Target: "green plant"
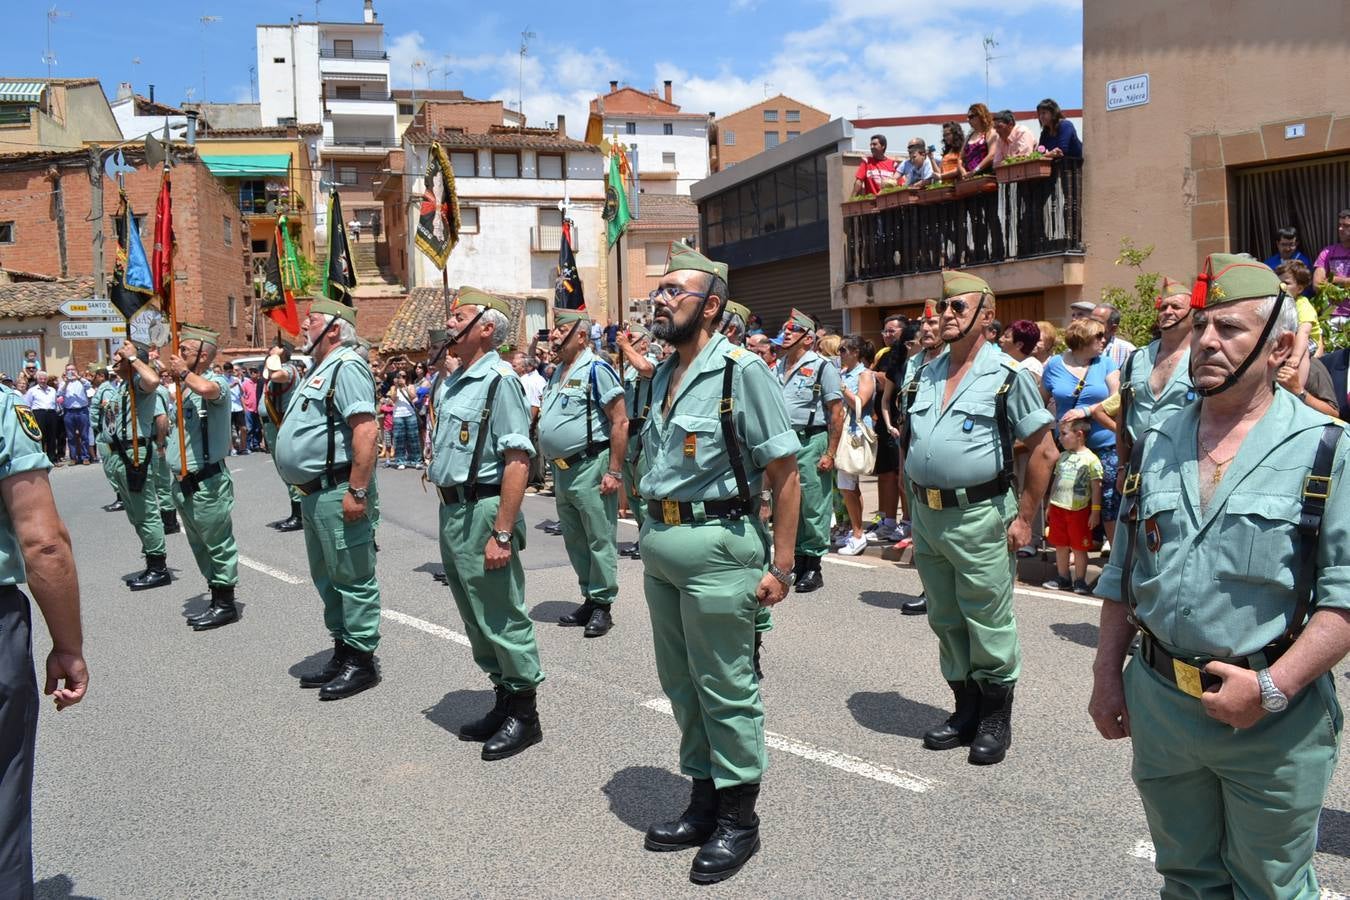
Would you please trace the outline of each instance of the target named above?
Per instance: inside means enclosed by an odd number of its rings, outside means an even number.
[[[322,274],[317,265],[301,252],[297,251],[297,260],[300,272],[302,283],[298,288],[299,294],[310,295],[311,289],[322,289]]]
[[[1327,280],[1315,291],[1311,301],[1318,314],[1325,351],[1350,347],[1350,329],[1332,323],[1331,319],[1336,316],[1337,310],[1342,304],[1350,304],[1350,291]]]
[[[847,202],[858,202],[872,199],[872,195],[866,194],[857,194],[848,198]]]
[[[999,165],[1005,166],[1045,159],[1045,155],[1037,151],[1034,151],[1029,154],[1005,157]]]
[[[882,189],[879,193],[883,195],[908,190],[908,186],[901,184],[894,185],[890,185]]]
[[[1136,346],[1144,346],[1153,339],[1153,330],[1156,320],[1155,302],[1161,282],[1160,273],[1144,271],[1144,265],[1155,249],[1153,244],[1143,248],[1136,247],[1131,238],[1121,238],[1119,255],[1115,260],[1115,264],[1128,266],[1135,271],[1133,289],[1109,287],[1102,290],[1101,302],[1115,307],[1122,314],[1118,332]]]

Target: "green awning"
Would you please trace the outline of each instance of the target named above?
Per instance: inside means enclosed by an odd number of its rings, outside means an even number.
[[[34,81],[26,82],[0,82],[0,102],[19,103],[40,103],[41,95],[46,86],[46,82]]]
[[[288,174],[291,158],[290,154],[257,154],[255,155],[202,155],[201,159],[212,174],[221,177],[284,176]]]

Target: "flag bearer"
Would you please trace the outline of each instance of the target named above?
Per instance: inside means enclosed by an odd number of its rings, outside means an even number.
[[[275,455],[278,432],[292,393],[300,377],[298,369],[291,361],[293,348],[290,343],[280,339],[271,346],[264,368],[267,380],[262,399],[263,428],[265,441],[269,452]],[[287,533],[302,530],[301,496],[292,485],[286,485],[290,503],[289,516],[275,524],[276,531]]]
[[[630,324],[619,330],[616,342],[624,361],[623,380],[629,439],[623,467],[625,493],[629,509],[640,529],[645,520],[645,512],[638,493],[637,459],[640,455],[641,442],[639,434],[643,422],[649,413],[651,380],[660,359],[651,351],[651,333],[647,328],[636,324]],[[623,553],[634,560],[641,559],[640,542],[634,541],[631,548]]]

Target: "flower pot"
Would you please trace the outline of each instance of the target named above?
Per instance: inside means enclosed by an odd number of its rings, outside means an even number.
[[[963,179],[955,184],[954,195],[958,198],[969,197],[978,194],[997,190],[998,180],[993,176],[980,176],[973,178]]]
[[[854,217],[870,214],[876,211],[877,205],[875,198],[870,197],[860,200],[850,200],[842,202],[842,213],[845,218]]]
[[[917,192],[920,196],[917,202],[925,204],[945,202],[953,198],[956,194],[956,188],[954,185],[944,184],[943,186],[926,188],[921,191]]]
[[[912,204],[917,201],[917,191],[910,189],[900,189],[894,191],[884,192],[876,197],[876,207],[878,211]]]
[[[1046,178],[1052,174],[1052,161],[1048,159],[1037,159],[1017,163],[1001,165],[996,168],[996,175],[998,183],[1008,183]]]

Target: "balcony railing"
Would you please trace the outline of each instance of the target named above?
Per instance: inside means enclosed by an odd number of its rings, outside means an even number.
[[[340,101],[355,101],[388,102],[392,100],[392,96],[388,91],[370,90],[363,90],[357,93],[341,93],[331,92],[325,93],[325,102]]]
[[[346,59],[369,60],[388,60],[388,54],[384,51],[320,48],[320,55],[321,59]]]
[[[1012,261],[1082,252],[1082,159],[1056,160],[1048,176],[1007,183],[987,183],[987,190],[963,197],[940,199],[942,192],[906,192],[904,199],[884,195],[873,205],[846,206],[844,222],[846,238],[846,281],[852,282],[937,271],[943,268]],[[891,205],[901,200],[917,201]]]
[[[336,137],[322,140],[322,147],[330,149],[391,149],[401,147],[400,143],[380,138],[344,137]]]
[[[238,200],[238,207],[241,213],[247,216],[272,216],[290,211],[291,204],[289,195],[284,195],[277,192],[253,193],[246,191],[241,191]]]

